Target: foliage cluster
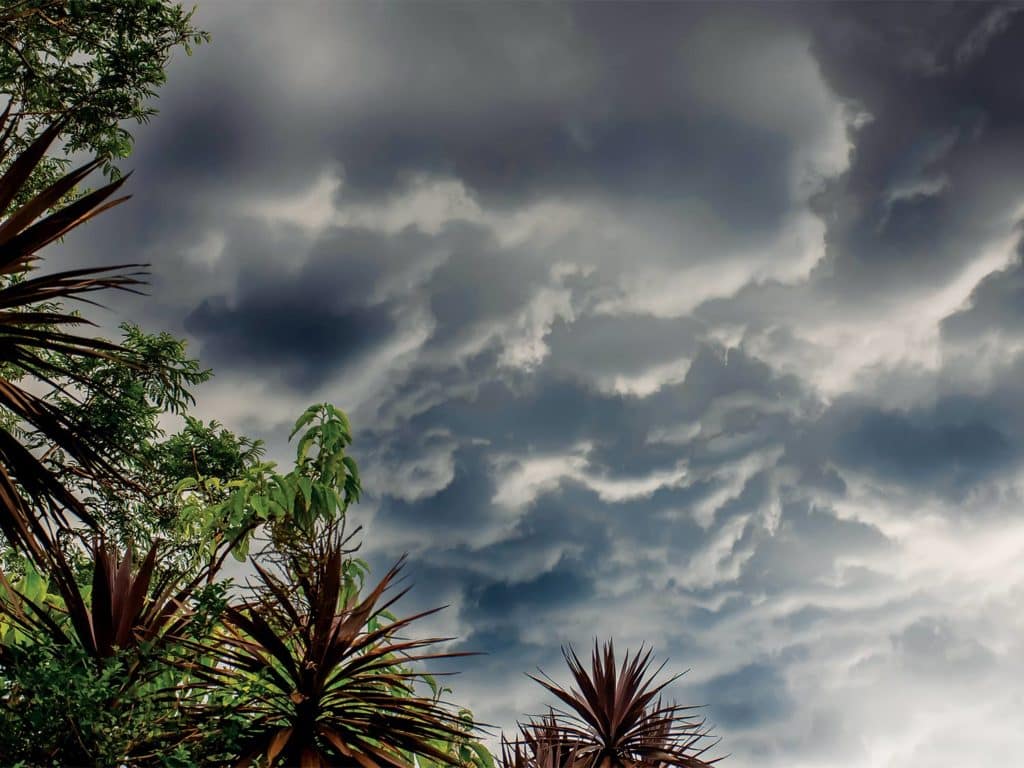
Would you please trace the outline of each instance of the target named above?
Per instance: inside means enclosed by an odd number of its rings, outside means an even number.
[[[18,0],[0,8],[0,90],[10,94],[0,131],[0,415],[0,753],[6,765],[33,768],[56,766],[238,766],[495,768],[471,713],[452,705],[426,664],[456,655],[439,647],[445,638],[410,638],[415,623],[431,611],[399,619],[391,610],[404,593],[394,589],[402,561],[373,584],[347,514],[361,494],[358,467],[350,455],[352,428],[343,412],[331,404],[313,404],[295,422],[295,462],[286,472],[264,459],[262,444],[190,415],[193,388],[210,377],[178,339],[124,324],[119,343],[81,334],[86,321],[63,304],[106,288],[134,290],[141,280],[135,264],[35,276],[38,251],[113,205],[123,178],[81,193],[86,176],[131,149],[120,120],[150,115],[144,101],[163,80],[166,55],[175,45],[206,40],[179,6],[159,0]],[[571,650],[566,655],[578,691],[539,680],[573,715],[557,709],[520,727],[520,738],[502,743],[505,768],[701,767],[703,728],[681,707],[662,705],[648,673],[650,652],[617,666],[610,644],[587,672]],[[76,170],[47,152],[58,139],[97,156]],[[223,571],[230,554],[256,577],[237,585]]]
[[[146,123],[156,112],[151,100],[166,79],[166,65],[173,50],[183,46],[188,53],[193,46],[209,41],[209,34],[193,26],[193,12],[166,0],[6,0],[0,7],[0,96],[6,96],[9,117],[1,143],[15,154],[24,150],[45,128],[64,118],[62,151],[40,163],[21,190],[19,204],[54,182],[69,166],[71,153],[85,151],[97,157],[108,176],[117,177],[116,160],[129,156],[134,141],[124,122]]]

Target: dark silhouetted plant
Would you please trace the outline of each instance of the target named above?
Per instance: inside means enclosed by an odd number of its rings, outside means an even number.
[[[676,768],[700,768],[714,763],[701,758],[714,743],[703,745],[709,736],[703,720],[692,714],[694,707],[662,704],[661,694],[679,675],[655,682],[664,665],[651,672],[651,650],[642,650],[630,659],[628,651],[620,667],[616,666],[613,644],[609,642],[600,650],[595,642],[590,670],[586,669],[572,649],[562,649],[575,687],[563,688],[547,677],[531,677],[559,699],[568,709],[553,708],[548,715],[520,725],[519,737],[511,742],[503,740],[502,757],[506,768],[657,768],[672,766]]]
[[[503,737],[501,741],[501,757],[503,768],[562,768],[572,764],[572,750],[569,739],[561,739],[557,720],[550,714],[537,720],[520,725],[520,736],[518,740],[510,741]]]

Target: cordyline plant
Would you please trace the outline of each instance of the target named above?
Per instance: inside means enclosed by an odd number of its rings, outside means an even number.
[[[95,523],[85,506],[15,434],[19,421],[30,426],[48,440],[47,451],[60,450],[75,461],[80,472],[97,477],[118,478],[117,471],[96,444],[94,438],[52,404],[14,382],[26,375],[56,388],[69,384],[87,391],[94,385],[75,364],[76,359],[116,356],[124,351],[118,345],[75,333],[73,329],[91,323],[76,314],[56,308],[54,302],[70,298],[94,305],[86,296],[95,291],[112,288],[134,291],[141,281],[135,265],[69,270],[36,277],[26,276],[38,259],[38,251],[89,219],[128,198],[109,199],[125,179],[105,185],[62,207],[60,201],[101,164],[97,159],[65,175],[10,212],[0,224],[0,421],[0,531],[10,543],[44,564],[51,544],[52,525],[67,528],[66,510],[88,525]],[[0,211],[6,211],[63,128],[60,120],[46,130],[11,162],[0,181]],[[6,159],[13,123],[9,118],[10,104],[0,118],[0,164]]]
[[[709,735],[703,720],[690,713],[695,707],[663,704],[660,693],[681,675],[654,683],[664,664],[651,673],[651,650],[642,650],[630,659],[628,651],[620,667],[616,666],[613,644],[608,641],[601,650],[595,643],[589,672],[583,665],[572,648],[562,650],[576,687],[562,688],[548,678],[530,677],[554,694],[569,710],[553,708],[548,715],[520,725],[520,737],[512,742],[502,739],[502,757],[505,768],[700,768],[717,763],[701,759],[713,743],[700,747]]]
[[[555,738],[558,731],[558,724],[553,715],[549,714],[536,720],[520,725],[520,738],[512,742],[503,737],[501,743],[501,760],[503,768],[561,768],[572,764],[572,748],[569,741]]]
[[[407,590],[384,600],[384,592],[393,584],[403,565],[400,560],[362,600],[347,585],[347,564],[340,534],[332,533],[329,544],[286,583],[255,563],[261,584],[262,599],[224,609],[224,634],[194,648],[213,660],[188,664],[186,670],[215,687],[234,686],[249,724],[237,768],[258,764],[263,766],[411,768],[417,755],[444,765],[460,765],[459,758],[447,749],[452,742],[466,740],[468,724],[439,699],[417,695],[414,682],[425,673],[409,668],[423,661],[467,655],[463,653],[429,653],[424,649],[446,638],[400,640],[399,633],[415,621],[440,609],[429,610],[403,619],[390,620],[388,610]]]
[[[0,693],[4,737],[15,758],[28,759],[28,764],[102,766],[126,763],[134,766],[163,765],[161,754],[193,744],[197,736],[189,729],[181,727],[176,683],[180,677],[171,662],[183,652],[176,638],[191,628],[195,613],[186,603],[193,592],[193,583],[180,587],[172,577],[156,578],[157,544],[153,545],[137,569],[130,551],[120,560],[105,548],[94,546],[91,590],[80,590],[76,582],[55,581],[59,594],[50,594],[48,585],[30,565],[16,587],[0,573],[0,666],[7,677]],[[39,738],[31,738],[32,730],[41,729]],[[211,720],[220,714],[210,706]]]
[[[185,606],[195,587],[195,581],[181,587],[170,576],[150,589],[157,561],[158,544],[154,543],[136,571],[130,550],[118,563],[116,557],[104,548],[94,546],[92,587],[87,600],[73,580],[70,589],[66,583],[56,582],[64,608],[58,611],[48,604],[13,587],[0,572],[0,609],[5,617],[29,637],[43,638],[57,646],[76,644],[91,658],[99,662],[112,657],[121,651],[137,649],[142,644],[180,635],[188,624],[189,616]]]

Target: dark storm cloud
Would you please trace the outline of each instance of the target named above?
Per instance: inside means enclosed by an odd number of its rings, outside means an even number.
[[[233,222],[221,260],[234,265],[246,265],[230,285],[230,294],[204,297],[185,317],[184,328],[201,341],[203,358],[223,371],[258,370],[268,375],[281,368],[289,385],[307,391],[314,389],[336,371],[357,364],[396,333],[396,307],[389,297],[374,296],[374,286],[400,273],[432,247],[429,238],[412,231],[392,238],[358,228],[333,228],[312,241],[297,231],[283,237],[279,232],[268,236],[265,225],[253,219]]]
[[[598,191],[616,196],[650,198],[659,202],[693,196],[706,202],[727,221],[742,222],[756,233],[772,229],[786,211],[785,188],[787,155],[792,151],[785,138],[759,128],[720,120],[670,119],[668,115],[610,118],[611,125],[601,124],[591,129],[584,148],[572,137],[570,126],[548,122],[550,115],[503,117],[492,125],[474,123],[475,135],[466,136],[466,127],[443,123],[435,125],[377,124],[359,126],[344,138],[338,156],[346,168],[347,194],[384,193],[400,187],[404,173],[419,172],[456,176],[487,202],[522,202],[543,193],[562,195]]]
[[[837,452],[839,460],[857,469],[867,469],[889,479],[909,485],[943,486],[956,494],[985,478],[987,474],[1006,465],[1014,453],[1007,437],[996,426],[980,421],[945,423],[932,421],[942,418],[941,413],[927,414],[925,419],[906,414],[866,410],[842,416],[840,423],[833,427],[839,444]]]
[[[644,442],[643,436],[669,416],[701,413],[714,398],[761,392],[766,398],[790,402],[785,386],[771,380],[770,370],[745,361],[739,352],[728,360],[711,353],[667,399],[608,396],[571,379],[539,378],[544,386],[519,389],[503,382],[484,383],[463,401],[453,399],[409,419],[409,430],[367,436],[367,461],[373,465],[375,454],[395,459],[398,450],[410,461],[415,454],[437,452],[437,445],[420,447],[418,437],[449,428],[463,443],[453,454],[453,477],[440,491],[410,502],[382,493],[374,524],[424,543],[442,538],[448,546],[417,549],[417,557],[494,574],[490,580],[469,586],[465,604],[476,607],[467,614],[475,623],[499,614],[502,601],[511,610],[524,602],[541,615],[546,605],[541,595],[560,607],[566,593],[581,601],[593,579],[611,577],[602,554],[614,543],[632,553],[619,576],[648,568],[656,579],[663,564],[645,561],[650,548],[666,547],[681,565],[694,556],[708,537],[724,532],[735,518],[764,512],[772,500],[768,473],[755,473],[730,495],[715,500],[727,484],[713,474],[693,476],[683,487],[658,487],[632,498],[610,501],[579,482],[564,478],[514,516],[515,524],[496,541],[477,549],[464,544],[508,517],[509,511],[495,508],[496,469],[483,459],[490,454],[512,451],[519,455],[569,451],[582,435],[599,445],[588,452],[589,472],[613,480],[668,467],[686,457],[697,472],[712,471],[723,461],[739,460],[789,439],[793,428],[775,417],[726,419],[721,428],[685,447]],[[502,565],[528,561],[548,551],[558,558],[567,551],[579,553],[552,570],[513,582],[500,577]],[[709,530],[697,525],[688,511],[703,503],[717,510]],[[751,526],[737,546],[757,545],[762,535]],[[714,444],[728,435],[742,439],[723,451]],[[833,550],[823,551],[821,567],[827,569]],[[664,407],[667,400],[676,399],[676,410],[670,414]]]
[[[494,487],[484,460],[485,452],[481,446],[465,446],[454,455],[454,477],[441,490],[425,499],[411,502],[385,496],[382,509],[377,513],[381,520],[405,527],[424,527],[451,529],[455,534],[460,524],[470,524],[470,519],[479,518],[487,514]]]
[[[609,578],[608,564],[601,561],[616,543],[626,542],[634,549],[626,570],[645,567],[645,552],[656,546],[665,546],[678,558],[689,557],[700,546],[703,530],[691,519],[673,519],[671,511],[679,509],[687,494],[692,498],[702,498],[701,490],[661,491],[649,497],[611,503],[604,501],[592,490],[572,481],[563,481],[558,488],[540,495],[521,515],[514,528],[503,540],[483,548],[478,552],[479,563],[512,562],[529,556],[533,550],[571,551],[579,554],[567,559],[562,556],[546,577],[550,582],[566,574],[565,588],[580,589],[597,578]]]
[[[602,394],[581,380],[553,376],[543,379],[513,377],[483,381],[470,399],[453,399],[442,403],[410,419],[409,428],[413,432],[444,425],[463,437],[496,440],[499,447],[519,446],[526,449],[541,450],[567,447],[584,438],[615,440],[624,430],[639,429],[628,418],[629,405],[624,397]]]
[[[594,574],[594,569],[585,567],[587,562],[599,557],[601,552],[608,550],[615,533],[604,525],[608,510],[593,492],[567,481],[554,491],[544,494],[531,503],[518,517],[512,529],[498,541],[464,554],[480,567],[500,562],[508,563],[526,560],[539,551],[552,550],[562,551],[570,545],[580,553],[580,557],[569,561],[559,557],[557,570],[562,573],[575,570],[578,574]],[[643,518],[634,512],[631,516],[639,527],[644,525]],[[579,583],[588,580],[590,575],[569,578]]]
[[[440,344],[470,336],[489,320],[499,319],[521,308],[530,298],[538,286],[546,282],[547,266],[526,254],[501,249],[477,230],[467,227],[466,237],[452,238],[451,255],[431,276],[423,289],[435,324],[430,342]]]
[[[684,380],[645,398],[603,392],[581,377],[565,375],[557,370],[557,362],[526,375],[508,372],[499,377],[486,376],[464,395],[453,394],[444,400],[410,417],[391,438],[400,444],[409,444],[417,435],[444,428],[465,439],[487,440],[488,450],[540,451],[567,450],[583,439],[594,443],[594,456],[611,471],[640,471],[662,467],[683,454],[647,440],[654,428],[700,418],[715,400],[745,397],[788,406],[799,401],[803,393],[794,377],[778,377],[768,366],[733,349],[728,355],[706,346],[698,352]],[[739,405],[715,434],[756,431],[771,425],[776,417]],[[713,458],[699,446],[693,458],[698,462]],[[483,369],[480,374],[488,373],[486,356],[477,360]],[[723,456],[722,449],[715,449],[719,461]]]
[[[985,482],[1020,464],[1020,420],[1014,408],[1019,388],[991,390],[986,397],[960,395],[943,397],[929,406],[905,410],[887,409],[850,399],[837,401],[814,422],[801,425],[787,445],[787,463],[800,469],[802,482],[843,496],[846,487],[841,474],[846,470],[862,471],[880,480],[958,501]],[[1006,380],[1011,381],[1013,373],[1006,373]]]
[[[230,203],[298,193],[329,166],[341,167],[340,202],[370,197],[379,202],[402,190],[419,171],[454,176],[485,201],[498,195],[507,207],[549,195],[612,198],[636,209],[643,201],[672,218],[676,203],[699,201],[722,220],[723,237],[754,243],[777,224],[790,205],[789,165],[799,141],[776,126],[766,127],[734,105],[723,106],[694,85],[693,69],[705,53],[715,67],[717,31],[706,8],[652,5],[642,18],[618,8],[534,7],[516,13],[458,5],[398,9],[353,5],[314,7],[308,19],[278,10],[281,28],[344,28],[346,44],[366,66],[342,71],[254,56],[253,34],[262,45],[281,45],[262,30],[235,23],[217,24],[218,45],[200,49],[205,77],[186,82],[172,79],[159,104],[175,121],[159,122],[141,136],[135,159],[140,175],[160,182],[142,195],[148,213],[137,218],[136,236],[157,241],[162,284],[195,296],[203,282],[178,287],[174,274],[184,251],[202,244],[203,233],[225,236],[223,263],[254,263],[247,251],[265,252],[267,260],[280,263],[307,248],[296,232],[272,254],[223,217]],[[329,243],[342,278],[328,279],[307,269],[264,286],[244,285],[239,296],[200,295],[184,308],[213,365],[230,367],[316,347],[321,351],[288,380],[312,387],[392,337],[394,317],[383,304],[369,308],[347,297],[324,301],[321,287],[358,285],[370,294],[387,271],[360,271],[384,247],[385,237],[351,247]],[[433,277],[425,292],[437,343],[464,338],[484,322],[521,307],[544,278],[543,265],[485,243],[461,244]],[[787,34],[784,25],[759,11],[728,28],[733,43]],[[367,332],[359,339],[326,339],[334,322]],[[256,315],[276,297],[287,309],[265,324]],[[382,34],[403,56],[386,55],[366,42]],[[392,246],[416,254],[423,246],[401,237]],[[313,62],[323,42],[312,39],[307,53]],[[689,333],[679,350],[692,353],[695,342]],[[309,312],[293,311],[309,300]],[[211,11],[230,16],[223,5]]]
[[[367,496],[350,517],[367,525],[367,555],[378,574],[405,550],[411,553],[406,613],[452,603],[429,621],[462,638],[455,647],[492,654],[460,664],[459,698],[505,727],[543,700],[523,674],[539,665],[562,680],[558,644],[613,634],[650,642],[702,677],[684,699],[706,704],[737,764],[863,766],[868,753],[908,764],[899,750],[866,731],[879,699],[897,699],[904,680],[933,678],[945,659],[968,658],[972,669],[1011,668],[966,626],[978,610],[994,647],[1011,648],[1005,616],[1016,615],[1012,507],[1018,504],[1024,357],[998,340],[982,366],[979,340],[1020,334],[1021,277],[1018,261],[944,299],[930,336],[910,327],[931,310],[926,299],[1013,231],[1023,193],[1024,102],[1019,87],[1024,16],[1008,6],[969,4],[374,4],[264,5],[248,16],[228,4],[203,5],[216,42],[173,66],[155,124],[139,132],[135,200],[75,237],[83,261],[123,261],[126,242],[154,263],[156,296],[138,307],[145,323],[185,329],[222,383],[219,402],[288,432],[291,405],[303,398],[331,399],[351,412]],[[922,698],[899,703],[930,722],[949,723]],[[937,541],[943,560],[934,567],[919,541]],[[973,535],[986,557],[962,556]],[[970,701],[966,675],[950,684]],[[995,598],[975,592],[987,575]]]
[[[348,59],[365,60],[361,68],[316,67],[323,41],[311,40],[307,57],[286,63],[252,53],[254,34],[269,46],[281,45],[261,30],[243,24],[217,25],[218,44],[199,51],[209,75],[199,82],[171,83],[161,97],[161,109],[176,116],[174,123],[158,123],[141,140],[134,162],[146,168],[169,194],[249,195],[254,192],[295,193],[330,164],[341,165],[345,181],[338,200],[382,199],[403,188],[418,173],[458,178],[484,201],[513,205],[548,195],[594,196],[672,208],[675,203],[699,200],[724,221],[734,236],[752,243],[778,225],[790,202],[790,162],[800,139],[695,91],[693,72],[717,64],[698,60],[725,33],[735,45],[786,31],[760,10],[723,33],[705,23],[709,9],[688,5],[649,5],[641,18],[624,7],[533,6],[516,10],[457,4],[376,8],[362,4],[311,6],[307,21],[281,9],[268,10],[283,34],[305,32],[305,25],[342,30],[338,67]],[[390,41],[385,49],[370,41],[382,36]]]
[[[768,399],[799,396],[800,391],[799,383],[794,377],[784,376],[779,378],[769,366],[737,349],[731,349],[723,353],[708,347],[703,347],[693,361],[684,381],[680,386],[687,395],[695,412],[703,412],[714,399],[745,392],[760,395]]]
[[[571,561],[560,561],[555,567],[532,578],[521,582],[496,581],[485,586],[469,590],[462,614],[471,620],[481,617],[492,618],[496,617],[509,618],[515,616],[521,621],[536,617],[539,611],[548,611],[558,608],[564,609],[594,595],[594,585],[588,578],[584,577]]]
[[[395,327],[388,307],[335,311],[308,305],[300,295],[289,300],[278,293],[242,297],[239,304],[232,306],[222,297],[204,300],[185,320],[185,329],[202,340],[204,358],[223,369],[273,369],[286,371],[286,378],[292,386],[305,390],[316,388],[333,369],[357,363],[393,333]]]
[[[450,224],[433,236],[411,228],[392,235],[355,227],[332,227],[314,237],[296,229],[268,233],[268,227],[256,218],[231,220],[218,263],[247,266],[228,282],[227,294],[206,295],[185,315],[184,328],[201,342],[204,359],[222,371],[284,368],[287,382],[298,390],[311,391],[338,372],[366,362],[364,358],[396,335],[401,311],[425,306],[432,326],[428,344],[443,348],[489,332],[494,323],[519,309],[547,279],[548,266],[527,254],[499,247],[485,230],[470,224]],[[426,280],[417,276],[418,264],[439,263]],[[202,295],[201,283],[190,288]]]
[[[1024,190],[1020,175],[1012,171],[1024,158],[1019,136],[1024,125],[1024,107],[1015,78],[1006,75],[1024,66],[1024,49],[1019,43],[1024,30],[1024,16],[1005,7],[982,4],[936,4],[877,3],[832,5],[807,14],[814,36],[814,52],[823,74],[835,93],[865,115],[861,125],[850,132],[854,147],[849,170],[825,188],[816,205],[828,224],[829,257],[821,270],[835,290],[862,298],[866,291],[888,293],[947,278],[975,255],[978,247],[1001,235]]]
[[[520,406],[481,395],[465,405],[479,409],[478,418],[453,419],[450,413],[435,423],[432,416],[407,434],[430,434],[430,424],[446,424],[461,435],[489,434],[488,444],[462,448],[454,453],[454,478],[439,492],[410,504],[384,495],[374,524],[398,530],[420,542],[436,541],[439,535],[449,545],[439,548],[417,548],[417,556],[448,565],[481,569],[498,577],[469,587],[466,604],[480,606],[466,615],[478,623],[490,614],[500,615],[499,604],[507,602],[509,611],[524,601],[540,617],[549,603],[561,608],[564,592],[580,598],[594,578],[616,579],[647,568],[656,579],[664,565],[645,561],[651,547],[666,547],[681,566],[698,552],[706,538],[726,529],[734,517],[761,512],[770,501],[766,474],[759,474],[746,481],[735,498],[711,501],[724,485],[712,476],[703,481],[696,477],[681,488],[660,488],[631,500],[605,501],[594,490],[564,478],[555,489],[542,494],[514,519],[518,522],[497,541],[475,550],[460,543],[509,513],[494,508],[494,469],[481,461],[488,452],[535,447],[547,451],[570,448],[575,433],[562,421],[551,431],[536,432],[547,419],[524,423],[515,416],[520,407],[531,413],[538,410],[531,393],[522,393],[528,399]],[[665,447],[637,442],[624,443],[614,423],[607,440],[619,448],[591,454],[594,472],[622,473],[623,463],[639,472],[658,467]],[[512,584],[500,577],[502,565],[529,561],[540,553],[579,553],[553,570]],[[698,441],[693,447],[675,449],[674,458],[690,455],[696,466],[714,467],[707,441]],[[710,532],[698,526],[686,511],[703,502],[719,504]],[[658,412],[644,410],[646,401],[630,398],[630,417],[622,421],[640,426],[653,424]],[[632,554],[615,576],[602,556],[613,542]],[[555,411],[564,413],[567,402],[579,405],[586,398],[603,402],[604,395],[576,389]],[[770,421],[735,427],[737,434],[766,429],[770,436],[777,426]],[[500,426],[488,424],[488,414],[510,418]],[[739,546],[755,542],[760,536],[751,530]],[[760,444],[755,440],[747,443],[746,454],[756,453]],[[828,568],[831,549],[822,552],[822,568]],[[390,446],[407,445],[400,432]],[[482,432],[463,431],[472,424]],[[737,458],[746,455],[735,448]]]

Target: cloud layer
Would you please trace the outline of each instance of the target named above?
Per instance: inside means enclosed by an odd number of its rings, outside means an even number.
[[[138,132],[133,200],[74,238],[74,260],[119,260],[125,252],[154,262],[155,297],[118,306],[124,315],[187,335],[218,377],[201,394],[201,411],[266,437],[283,458],[285,426],[308,401],[331,400],[352,414],[369,499],[356,510],[376,564],[409,550],[417,586],[407,607],[452,604],[433,621],[467,649],[488,651],[455,682],[458,696],[484,720],[504,726],[543,706],[542,691],[522,675],[539,665],[559,679],[561,642],[586,647],[595,635],[636,647],[645,641],[687,674],[675,688],[681,700],[705,704],[734,766],[1002,765],[1023,746],[1024,521],[1021,517],[1024,374],[1020,226],[1024,205],[1024,107],[1016,74],[1024,63],[1024,17],[1011,5],[737,5],[267,4],[254,13],[209,1],[198,13],[215,41],[173,64],[156,121]]]

